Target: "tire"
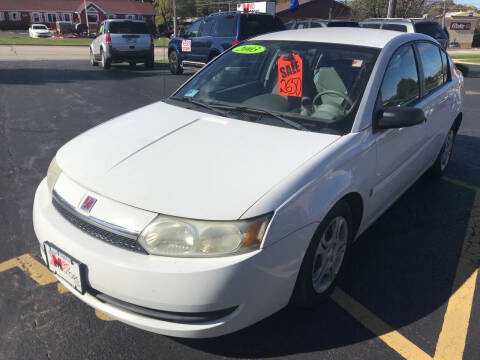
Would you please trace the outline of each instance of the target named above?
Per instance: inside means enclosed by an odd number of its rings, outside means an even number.
[[[147,59],[144,64],[145,65],[145,69],[150,70],[154,68],[154,59],[152,58],[148,59]]]
[[[104,70],[106,70],[110,69],[111,65],[111,60],[107,57],[106,56],[103,50],[101,50],[101,65]]]
[[[175,75],[179,75],[183,73],[183,70],[179,62],[178,56],[176,52],[174,51],[172,51],[169,55],[169,61],[170,69],[171,73]]]
[[[346,201],[341,200],[329,212],[319,226],[305,254],[297,279],[292,297],[292,302],[296,305],[303,308],[313,308],[318,304],[326,300],[334,289],[337,279],[340,276],[349,253],[349,248],[353,238],[353,222],[351,210]]]
[[[98,66],[98,62],[95,60],[94,55],[91,49],[90,50],[90,61],[92,66]]]
[[[442,177],[449,165],[453,149],[455,138],[456,136],[455,125],[453,125],[447,134],[446,138],[439,154],[436,159],[434,164],[432,166],[429,171],[429,175],[435,178],[439,178]]]

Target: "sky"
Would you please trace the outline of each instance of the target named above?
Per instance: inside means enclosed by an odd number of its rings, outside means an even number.
[[[478,8],[480,8],[480,0],[467,0],[461,1],[455,0],[457,1],[453,1],[457,4],[473,5],[474,6]]]

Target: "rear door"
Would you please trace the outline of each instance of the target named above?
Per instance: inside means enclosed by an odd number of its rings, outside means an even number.
[[[453,100],[452,85],[448,71],[448,60],[446,54],[436,44],[425,41],[418,41],[416,45],[423,74],[424,91],[422,103],[427,117],[426,128],[427,160],[433,161],[440,151],[448,131],[452,125],[455,115],[452,110]]]
[[[114,50],[121,51],[138,51],[149,50],[151,46],[151,41],[150,34],[146,25],[144,22],[134,21],[111,21],[108,28],[111,38],[111,45]]]
[[[96,57],[98,57],[100,53],[100,49],[102,42],[104,39],[105,28],[105,24],[103,21],[100,26],[99,30],[96,37],[93,41],[92,44],[93,52]]]
[[[198,36],[192,40],[192,52],[197,55],[198,62],[207,63],[212,44],[212,36],[215,28],[216,20],[216,16],[210,16],[206,17],[200,25]]]

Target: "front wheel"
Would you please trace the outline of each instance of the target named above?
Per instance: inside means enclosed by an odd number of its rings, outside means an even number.
[[[441,177],[445,172],[450,162],[451,156],[453,151],[453,147],[455,139],[456,133],[454,126],[452,126],[447,134],[445,141],[437,158],[430,170],[430,174],[435,177]]]
[[[353,238],[353,224],[351,211],[349,206],[346,202],[342,200],[333,207],[321,223],[308,248],[304,257],[297,280],[292,298],[293,302],[302,307],[311,308],[328,297],[335,286],[337,278],[341,271],[348,253],[349,246]]]
[[[183,69],[181,68],[177,53],[174,51],[172,51],[169,55],[169,60],[170,70],[172,74],[177,75],[181,74],[183,73]]]

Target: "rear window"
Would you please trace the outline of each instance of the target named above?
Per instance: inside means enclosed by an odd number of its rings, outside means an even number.
[[[430,36],[436,39],[442,38],[443,39],[447,39],[447,37],[445,33],[441,27],[440,24],[436,23],[420,22],[415,24],[414,23],[415,30],[416,32],[425,34]]]
[[[236,35],[236,16],[232,15],[227,15],[229,16],[219,16],[217,20],[217,26],[216,35],[219,36],[226,36],[231,37]]]
[[[282,30],[286,29],[279,19],[273,16],[269,15],[247,14],[241,15],[240,33],[242,39],[246,39],[260,34]]]
[[[47,27],[43,25],[34,25],[33,28],[34,29],[44,30],[48,28]]]
[[[383,27],[384,30],[389,30],[403,32],[407,32],[407,28],[405,25],[395,24],[384,24]]]
[[[110,22],[108,29],[110,33],[127,34],[149,34],[149,32],[145,23],[141,22],[134,22],[127,21],[123,22]]]

